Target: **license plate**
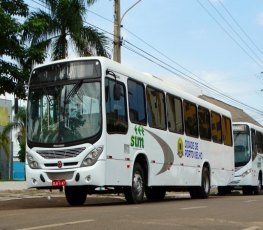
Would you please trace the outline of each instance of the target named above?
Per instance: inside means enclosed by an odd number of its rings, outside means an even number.
[[[62,180],[52,180],[52,185],[53,187],[57,187],[66,186],[66,182],[63,178]]]

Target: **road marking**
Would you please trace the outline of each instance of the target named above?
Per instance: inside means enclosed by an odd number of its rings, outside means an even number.
[[[24,213],[14,213],[12,214],[7,214],[1,215],[1,217],[5,217],[14,216],[18,216],[16,215],[20,216],[26,214]]]
[[[242,229],[244,230],[260,230],[261,228],[257,226],[252,226],[250,227]]]
[[[247,200],[245,201],[243,202],[245,203],[256,202],[258,200]]]
[[[27,228],[17,229],[18,230],[31,230],[42,229],[54,227],[58,227],[68,225],[72,225],[82,223],[91,222],[96,220],[90,219],[88,220],[83,220],[70,222],[62,223],[54,224],[46,225],[31,227]]]
[[[207,206],[194,206],[196,207],[191,207],[181,208],[181,210],[185,210],[198,209],[207,208]]]

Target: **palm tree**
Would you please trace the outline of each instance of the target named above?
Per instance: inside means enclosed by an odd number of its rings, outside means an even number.
[[[17,130],[18,130],[17,139],[19,143],[20,149],[18,153],[19,160],[22,162],[25,162],[25,155],[26,149],[25,151],[26,135],[26,109],[23,107],[19,107],[17,114],[14,117],[14,118],[13,122],[11,122],[5,127],[3,132],[6,133],[7,133],[14,129]]]
[[[81,56],[99,55],[104,56],[109,56],[107,51],[108,47],[108,40],[106,36],[90,26],[86,26],[86,24],[84,16],[87,11],[87,7],[93,4],[97,0],[45,0],[45,4],[47,5],[48,12],[41,10],[31,13],[25,23],[24,38],[25,41],[30,41],[32,46],[33,45],[45,46],[47,52],[51,47],[51,59],[54,60],[66,58],[68,54],[68,47],[71,45],[76,52]]]

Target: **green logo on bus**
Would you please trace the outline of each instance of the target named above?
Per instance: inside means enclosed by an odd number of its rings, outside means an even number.
[[[142,126],[138,126],[136,125],[134,129],[135,133],[135,135],[132,135],[131,138],[131,147],[144,148],[144,127]]]

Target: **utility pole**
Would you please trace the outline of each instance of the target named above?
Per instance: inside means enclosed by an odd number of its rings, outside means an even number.
[[[114,0],[114,49],[113,60],[117,62],[121,63],[121,44],[122,46],[121,32],[120,30],[122,26],[121,23],[124,17],[127,13],[130,10],[142,0],[137,0],[133,5],[126,10],[122,17],[120,17],[120,0]]]
[[[121,46],[120,29],[121,25],[120,12],[120,0],[114,0],[114,49],[113,60],[120,63],[121,61]]]

